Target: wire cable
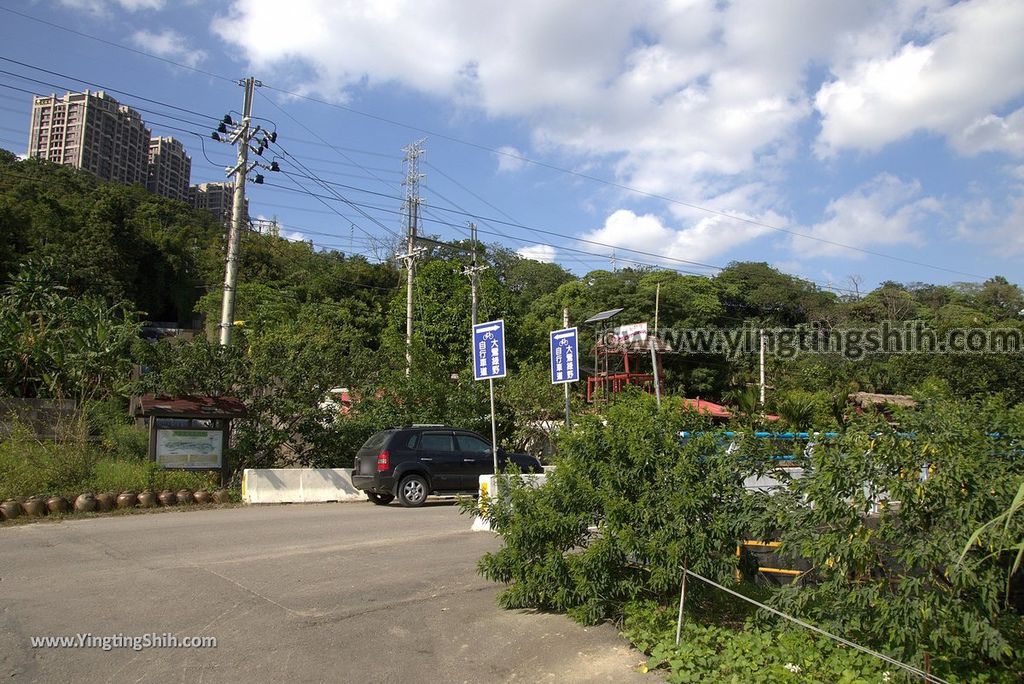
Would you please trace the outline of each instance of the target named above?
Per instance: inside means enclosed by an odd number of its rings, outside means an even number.
[[[981,275],[926,263],[871,250],[776,226],[757,220],[640,189],[626,184],[544,162],[496,148],[441,133],[304,94],[265,84],[264,87],[294,98],[302,99],[458,144],[616,188],[635,194],[681,206],[713,215],[801,238],[865,254],[934,270],[981,279]],[[56,24],[6,7],[0,7],[0,10],[90,39],[160,61],[170,65],[230,82],[237,82],[237,80],[165,58]]]
[[[941,684],[950,684],[948,681],[930,673],[927,674],[914,666],[903,663],[891,657],[858,644],[842,637],[835,635],[802,620],[784,613],[761,602],[755,600],[696,573],[685,567],[681,567],[684,573],[782,618],[832,640],[898,667],[918,677]]]

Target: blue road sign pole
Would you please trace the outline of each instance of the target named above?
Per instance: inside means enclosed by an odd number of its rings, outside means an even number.
[[[550,332],[550,371],[552,384],[565,384],[565,396],[566,428],[570,427],[570,392],[569,383],[578,381],[580,377],[578,342],[578,332],[576,328],[565,328]],[[563,320],[566,327],[568,323],[568,310],[563,308]]]
[[[498,450],[496,434],[496,426],[493,379],[489,379],[490,397],[491,418],[492,428],[492,443],[493,465],[493,471],[496,476],[499,472],[498,465]]]
[[[506,367],[504,327],[504,320],[499,320],[473,325],[472,329],[474,380],[488,379],[489,383],[492,431],[492,446],[493,468],[494,475],[498,474],[498,447],[496,431],[496,417],[494,397],[494,378],[506,377]]]
[[[570,394],[569,383],[564,383],[565,401],[565,427],[567,430],[571,428],[570,417]],[[563,328],[568,328],[568,309],[566,306],[563,310]]]

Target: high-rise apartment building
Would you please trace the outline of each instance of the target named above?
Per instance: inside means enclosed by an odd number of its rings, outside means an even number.
[[[228,182],[211,182],[190,186],[189,191],[189,201],[195,208],[207,210],[217,216],[226,227],[230,225],[232,214],[234,183]],[[248,199],[246,199],[245,209],[246,223],[248,222]]]
[[[190,202],[190,183],[191,161],[180,141],[170,137],[154,137],[149,141],[147,189],[151,192],[166,197],[186,202]]]
[[[55,95],[34,97],[29,144],[29,156],[77,167],[90,172],[102,179],[128,184],[139,183],[145,185],[147,181],[149,147],[151,135],[138,112],[120,104],[102,91],[92,92],[87,90],[83,93],[67,93],[59,98]]]

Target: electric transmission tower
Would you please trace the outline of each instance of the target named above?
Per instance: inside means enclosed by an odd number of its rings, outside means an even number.
[[[419,159],[424,153],[424,138],[402,148],[406,175],[402,183],[405,188],[405,197],[402,208],[402,212],[406,225],[406,253],[397,256],[404,261],[407,272],[406,342],[406,373],[407,377],[411,374],[412,360],[413,316],[413,291],[416,259],[425,252],[425,248],[417,247],[417,237],[420,205],[419,184],[424,175],[419,172]]]

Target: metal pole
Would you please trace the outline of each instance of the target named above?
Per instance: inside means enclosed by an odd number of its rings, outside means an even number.
[[[686,596],[687,570],[687,565],[684,563],[683,571],[683,575],[681,583],[681,590],[679,607],[677,623],[677,627],[675,643],[677,647],[681,640],[681,634],[684,618],[684,609]]]
[[[498,463],[498,447],[496,435],[496,419],[495,414],[494,391],[493,378],[489,378],[490,400],[492,431],[493,472],[496,476],[499,472]]]
[[[658,282],[656,288],[655,318],[654,322],[655,336],[657,336],[659,327],[659,319],[660,297],[660,282]]]
[[[251,119],[251,112],[255,83],[254,76],[244,80],[243,116],[237,141],[238,150],[233,197],[232,220],[229,232],[219,338],[222,347],[230,344],[234,320],[235,300],[237,285],[240,240],[245,218],[245,185],[249,144],[249,127]]]
[[[406,327],[406,377],[411,376],[412,352],[413,324],[413,303],[414,269],[415,260],[413,251],[414,245],[415,227],[410,218],[407,234],[407,255],[406,259],[407,275]],[[410,212],[412,211],[410,202]]]
[[[477,241],[477,232],[475,223],[470,223],[471,240],[473,244],[473,261],[471,275],[471,320],[474,327],[477,323],[478,297],[477,291],[478,285]]]
[[[659,380],[657,357],[654,338],[649,338],[649,344],[652,362],[656,399],[658,408],[660,409],[661,405],[660,385]]]
[[[566,429],[570,429],[570,391],[569,384],[567,381],[564,385],[565,409],[565,425]],[[568,307],[563,307],[563,328],[568,328],[569,322],[569,318]],[[578,359],[576,359],[577,365],[578,369]]]
[[[759,375],[760,397],[760,404],[763,406],[765,402],[765,345],[764,330],[760,328],[760,352]]]

